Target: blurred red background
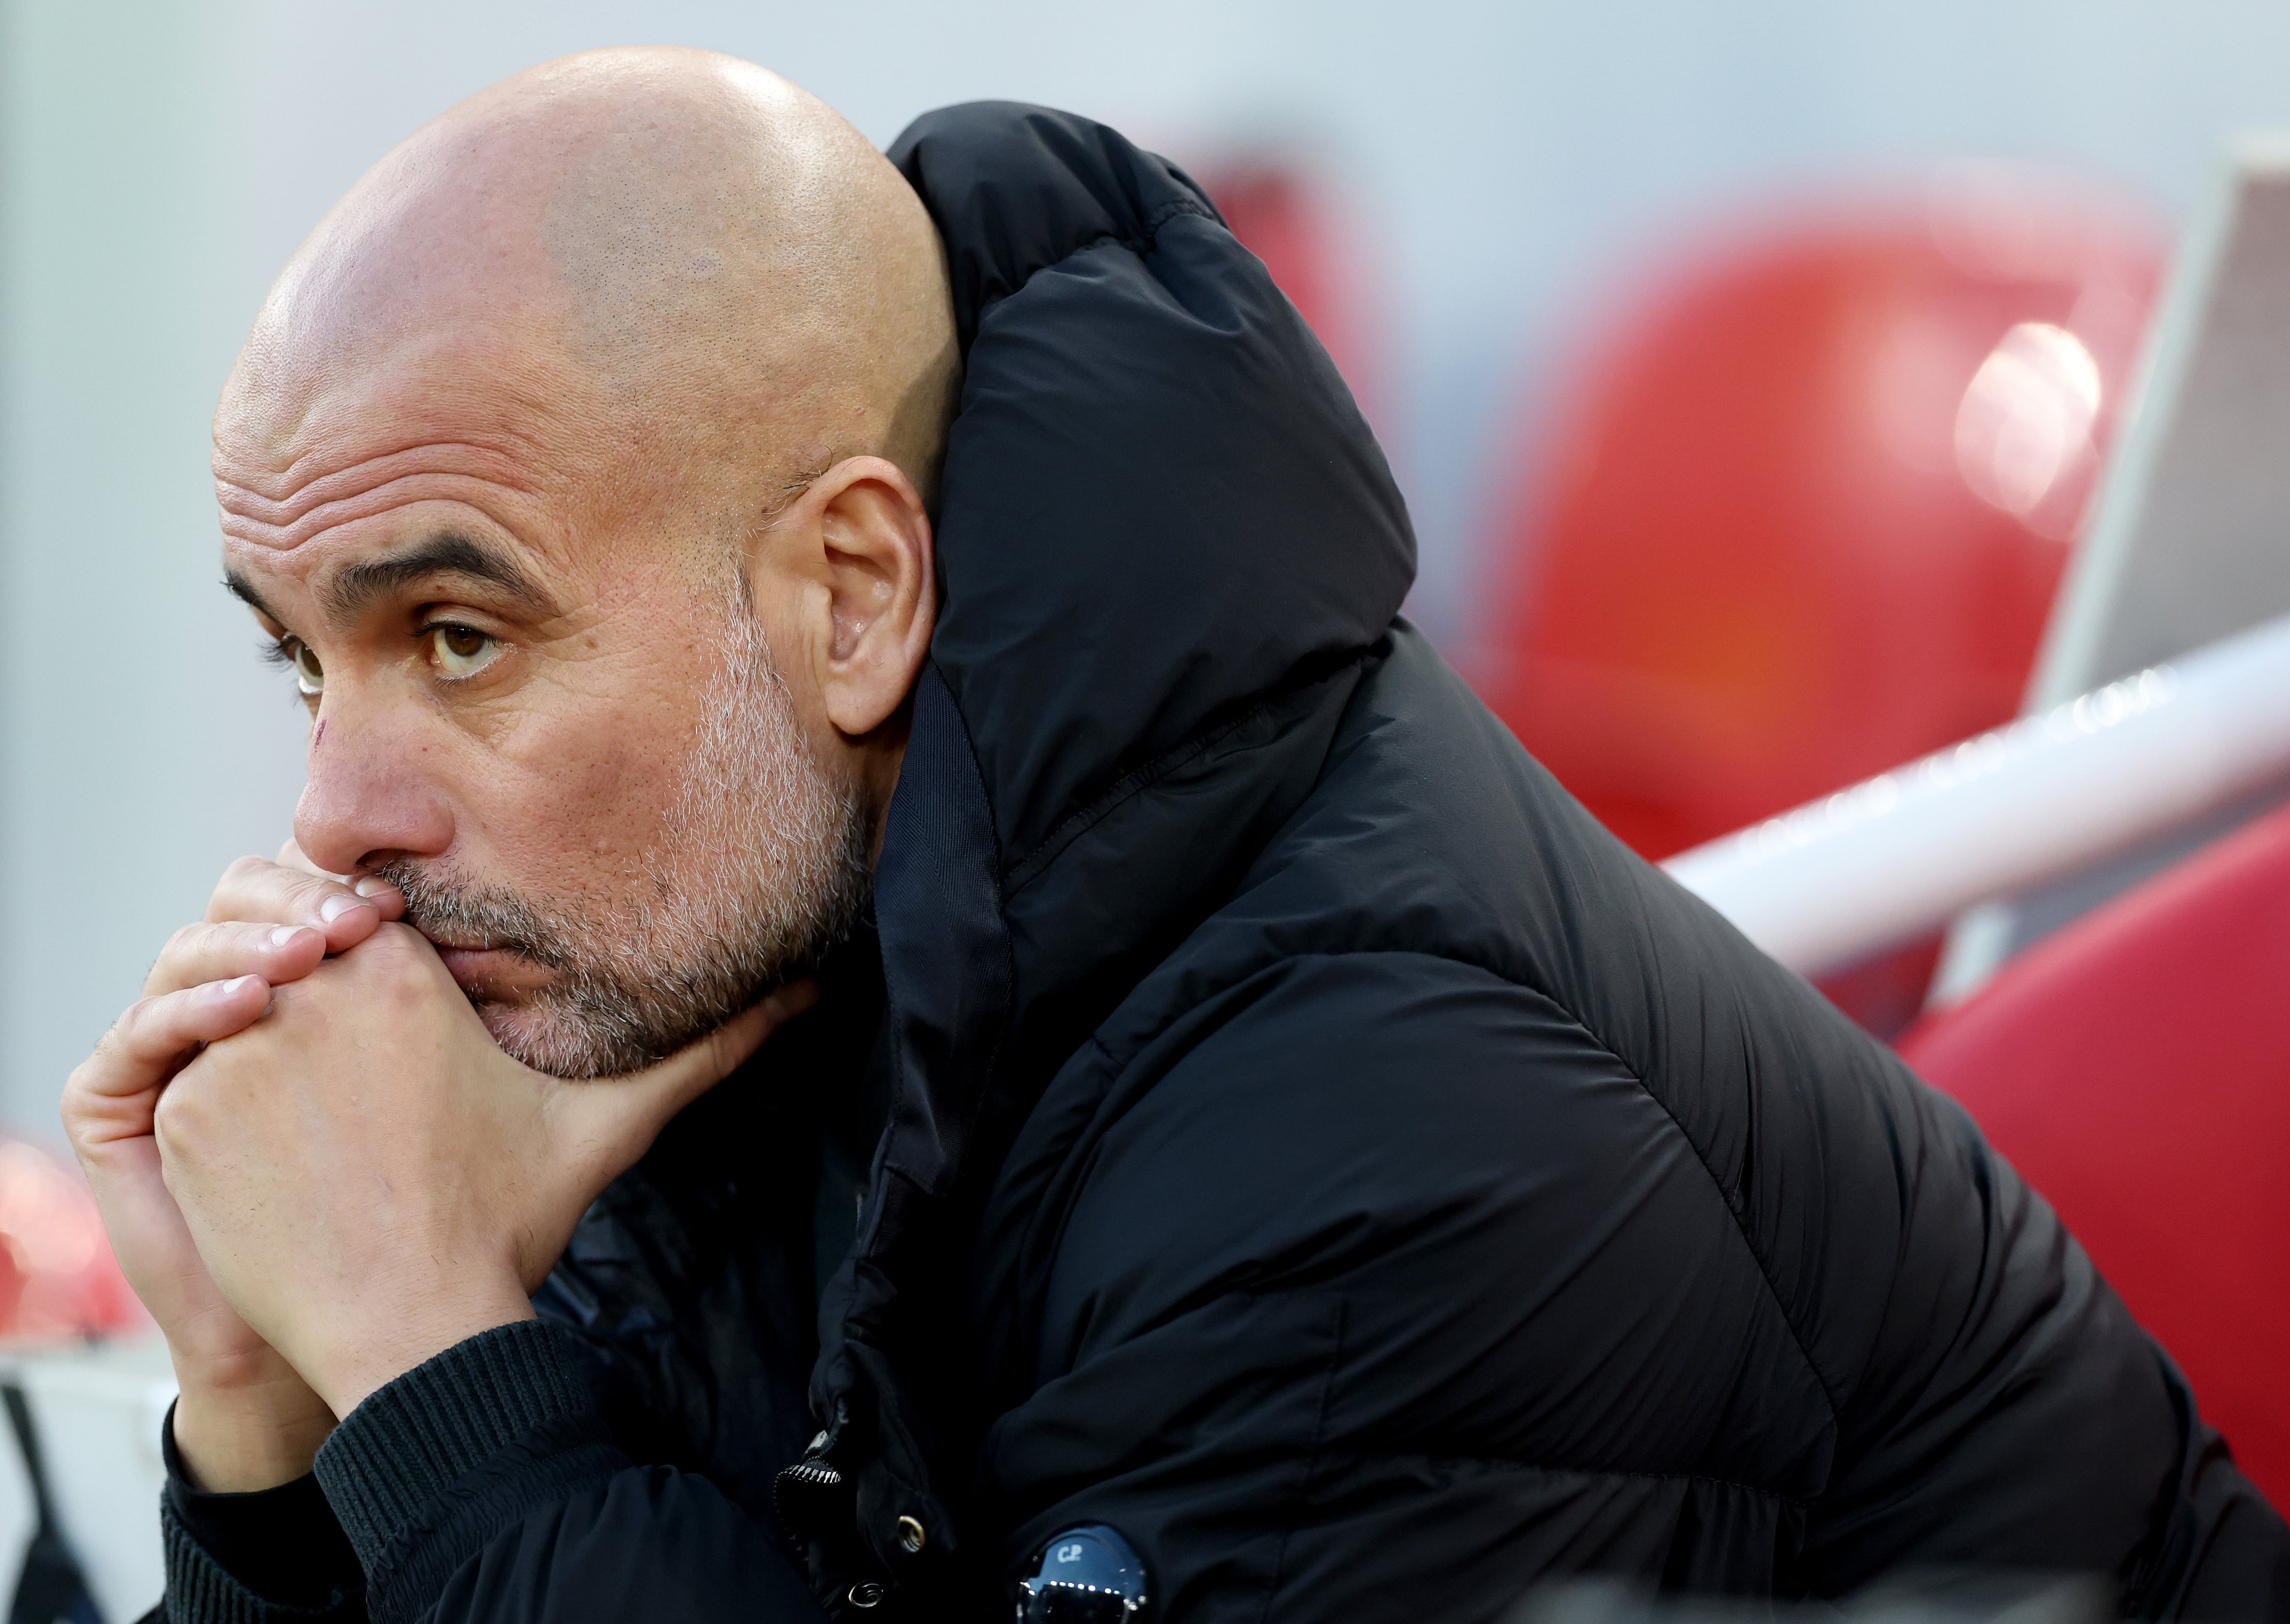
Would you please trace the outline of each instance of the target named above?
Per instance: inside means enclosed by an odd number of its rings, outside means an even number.
[[[1518,456],[1493,540],[1491,624],[1482,640],[1481,691],[1535,753],[1618,834],[1648,858],[1662,858],[1999,723],[2016,712],[2047,612],[2128,378],[2158,278],[2162,244],[2134,216],[2017,184],[1941,183],[1894,207],[1792,221],[1714,245],[1686,263],[1583,358],[1561,399],[1547,453]]]
[[[75,1175],[37,1148],[20,1141],[0,1138],[0,1337],[28,1341],[50,1341],[117,1332],[142,1322],[142,1311],[117,1268],[91,1194]]]

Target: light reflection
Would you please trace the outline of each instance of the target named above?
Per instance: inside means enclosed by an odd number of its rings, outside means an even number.
[[[1959,405],[1954,436],[1958,467],[1970,489],[1985,502],[2021,518],[2031,518],[2067,473],[2094,452],[2091,435],[2102,400],[2101,372],[2089,349],[2074,333],[2050,323],[2023,322],[2012,327],[1978,369]]]

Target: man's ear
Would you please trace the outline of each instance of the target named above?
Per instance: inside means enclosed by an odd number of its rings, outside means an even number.
[[[811,483],[777,528],[805,555],[797,567],[812,584],[805,596],[803,636],[826,716],[838,732],[854,739],[872,732],[898,712],[927,657],[936,609],[932,524],[915,485],[895,464],[877,456],[845,459]]]

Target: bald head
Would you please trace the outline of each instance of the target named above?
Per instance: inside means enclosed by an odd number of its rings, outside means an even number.
[[[701,479],[733,509],[766,512],[810,476],[852,454],[884,455],[930,492],[950,414],[957,364],[942,253],[925,210],[903,180],[857,131],[818,99],[758,67],[710,52],[666,48],[599,51],[542,65],[491,87],[425,126],[370,171],[311,234],[271,292],[224,393],[216,428],[228,528],[291,547],[314,514],[295,472],[317,444],[382,420],[412,441],[439,418],[469,417],[472,394],[491,391],[500,431],[519,436],[529,415],[642,460],[614,482],[621,495]]]

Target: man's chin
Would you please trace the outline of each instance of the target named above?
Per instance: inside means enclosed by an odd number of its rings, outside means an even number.
[[[612,1036],[557,1001],[545,997],[506,999],[472,995],[470,1003],[493,1040],[511,1059],[534,1070],[568,1080],[584,1080],[623,1075],[645,1068],[673,1051],[642,1047],[639,1040]]]
[[[634,1068],[624,1056],[602,1054],[584,1033],[569,1032],[563,1014],[538,1009],[529,1004],[472,996],[473,1007],[493,1040],[512,1059],[537,1071],[568,1079],[584,1079]]]

